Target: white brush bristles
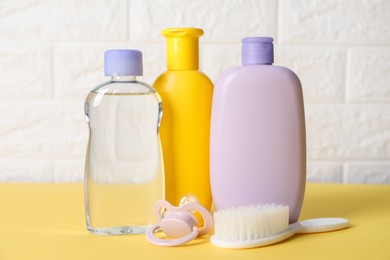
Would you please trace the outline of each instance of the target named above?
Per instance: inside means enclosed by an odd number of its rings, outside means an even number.
[[[288,229],[289,223],[289,206],[270,204],[266,204],[264,205],[257,205],[243,206],[221,210],[214,213],[214,233],[215,239],[226,241],[246,241],[259,239],[275,235]]]

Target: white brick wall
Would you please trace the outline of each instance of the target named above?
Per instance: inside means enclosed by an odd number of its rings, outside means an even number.
[[[240,64],[240,39],[246,36],[273,36],[275,40],[275,64],[289,67],[297,72],[303,84],[306,107],[308,156],[308,181],[359,183],[390,183],[390,31],[388,27],[390,20],[390,0],[357,1],[353,0],[280,0],[276,1],[258,0],[117,0],[105,1],[101,0],[69,1],[59,0],[23,1],[1,0],[0,8],[0,181],[77,181],[83,179],[84,157],[88,135],[88,131],[83,112],[83,103],[88,91],[104,80],[103,73],[103,51],[112,48],[137,48],[143,51],[145,77],[140,79],[150,83],[165,69],[165,42],[159,31],[167,27],[201,27],[206,33],[201,39],[201,68],[214,82],[223,70]]]

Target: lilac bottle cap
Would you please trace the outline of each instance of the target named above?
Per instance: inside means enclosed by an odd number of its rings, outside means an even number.
[[[109,50],[105,52],[104,57],[104,70],[105,76],[142,76],[143,74],[142,52],[137,50],[124,49],[122,50]]]
[[[269,37],[248,37],[242,39],[242,65],[267,64],[272,64],[274,60],[273,49],[273,38]]]

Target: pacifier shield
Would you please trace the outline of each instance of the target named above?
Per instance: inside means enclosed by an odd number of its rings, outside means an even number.
[[[213,223],[212,217],[208,210],[199,203],[197,197],[193,195],[188,195],[182,198],[179,208],[172,206],[169,202],[162,200],[156,201],[154,208],[155,215],[160,222],[158,224],[147,230],[146,235],[147,240],[154,245],[165,246],[176,246],[184,244],[192,240],[198,236],[206,235],[211,230]],[[198,226],[198,221],[194,214],[196,212],[202,216],[205,225],[199,229]],[[161,239],[156,237],[154,233],[159,230],[160,230],[167,235],[169,239]],[[164,214],[161,214],[163,208]]]
[[[168,237],[173,238],[178,238],[186,236],[192,232],[193,232],[193,227],[197,225],[197,221],[195,217],[191,214],[190,213],[174,212],[170,212],[161,220],[160,224],[160,228]]]

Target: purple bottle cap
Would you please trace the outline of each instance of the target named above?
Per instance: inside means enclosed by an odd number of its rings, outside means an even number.
[[[104,70],[105,76],[142,76],[143,74],[142,52],[138,50],[122,49],[124,50],[109,50],[104,53]]]
[[[248,37],[242,39],[242,65],[265,64],[272,64],[274,60],[273,49],[273,38],[269,37]]]

